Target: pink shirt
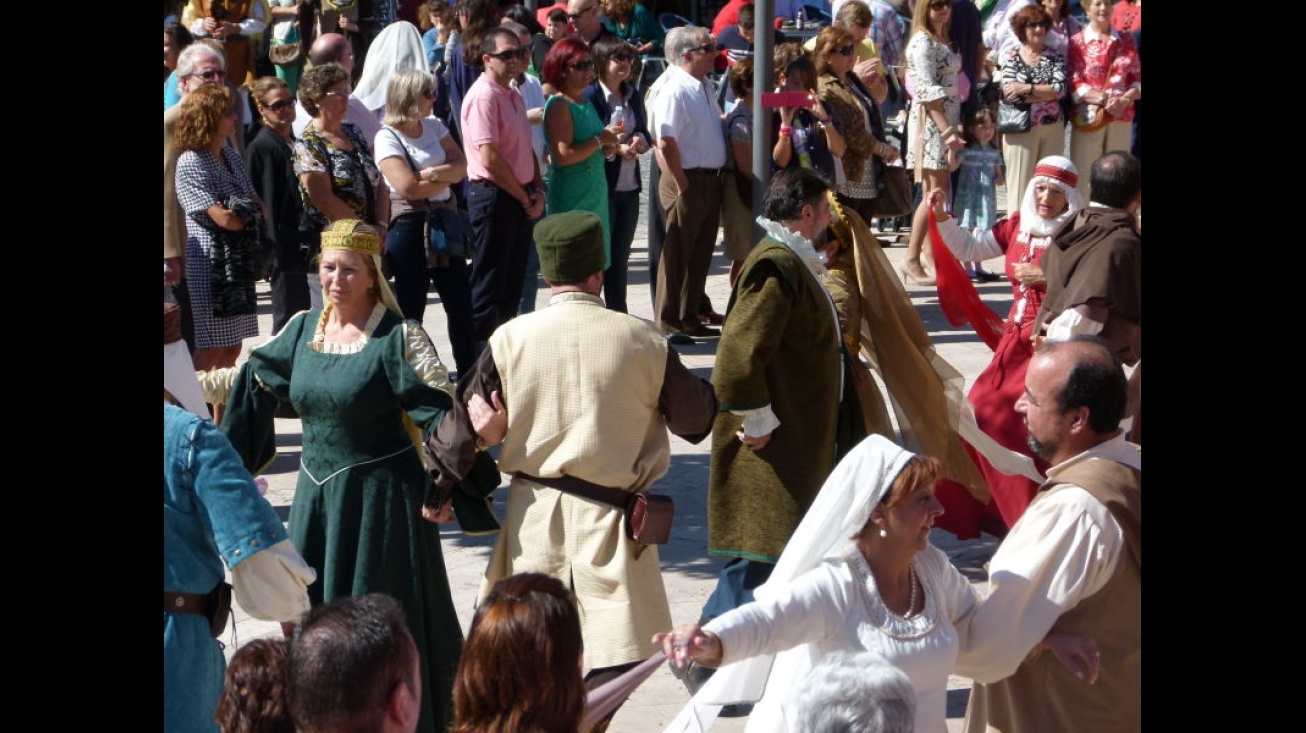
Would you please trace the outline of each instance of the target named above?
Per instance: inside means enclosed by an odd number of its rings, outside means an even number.
[[[518,93],[493,81],[488,74],[482,73],[471,86],[462,102],[461,119],[469,180],[492,179],[480,153],[480,146],[489,143],[497,144],[500,156],[508,163],[517,181],[524,186],[531,183],[535,177],[534,157],[531,145],[532,133],[523,100]]]

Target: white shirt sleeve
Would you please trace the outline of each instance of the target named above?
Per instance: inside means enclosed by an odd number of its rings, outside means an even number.
[[[969,621],[955,673],[985,684],[1011,676],[1035,645],[1044,638],[1060,616],[1103,587],[1113,573],[1123,545],[1123,532],[1107,508],[1078,486],[1067,486],[1032,503],[999,547],[990,562],[989,592]]]
[[[1069,308],[1064,311],[1046,326],[1046,339],[1052,341],[1066,341],[1077,335],[1096,335],[1103,330],[1104,324],[1086,317],[1073,308]]]
[[[970,231],[963,229],[954,217],[938,223],[939,232],[948,248],[960,261],[981,261],[1004,255],[1005,251],[997,241],[991,229],[977,228]]]
[[[840,592],[837,571],[829,565],[823,565],[801,576],[782,594],[771,600],[760,600],[737,608],[709,622],[702,628],[716,633],[722,639],[724,664],[760,655],[777,653],[805,643],[818,643],[840,628],[845,618],[846,594]]]
[[[246,558],[232,569],[233,594],[236,602],[253,618],[274,621],[297,621],[310,607],[306,587],[317,579],[316,571],[306,564],[288,538]]]

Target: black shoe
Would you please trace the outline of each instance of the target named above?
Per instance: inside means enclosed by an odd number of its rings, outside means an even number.
[[[690,335],[682,331],[677,331],[667,335],[667,340],[670,344],[677,345],[692,345],[696,343]]]
[[[717,337],[721,335],[720,329],[710,327],[700,323],[697,327],[692,330],[687,331],[688,336],[702,338],[713,337]]]
[[[996,282],[1004,280],[1005,276],[998,273],[994,273],[983,270],[977,270],[976,274],[983,282]]]
[[[726,718],[733,718],[746,717],[750,715],[753,709],[754,705],[750,703],[734,703],[723,706],[719,713],[719,717]]]

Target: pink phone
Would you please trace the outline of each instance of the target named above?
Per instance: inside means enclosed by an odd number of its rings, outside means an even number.
[[[813,105],[813,95],[807,92],[767,92],[762,94],[762,106],[766,108],[791,107],[800,107],[810,109]]]

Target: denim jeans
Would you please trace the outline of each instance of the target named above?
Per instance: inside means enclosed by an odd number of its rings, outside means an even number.
[[[472,324],[471,296],[467,262],[461,257],[451,257],[447,266],[430,268],[427,264],[424,236],[424,214],[414,214],[400,217],[393,222],[387,238],[386,257],[395,280],[395,295],[404,317],[422,322],[430,286],[433,282],[445,313],[448,334],[457,371],[460,377],[470,372],[478,355]]]

